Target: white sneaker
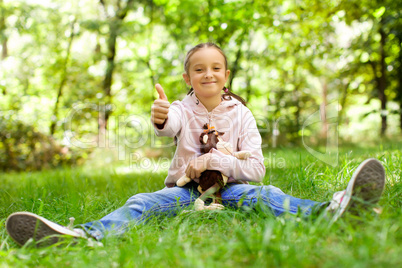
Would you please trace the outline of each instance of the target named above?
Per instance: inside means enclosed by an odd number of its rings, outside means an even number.
[[[37,246],[46,246],[54,244],[58,242],[61,235],[74,237],[79,238],[86,238],[85,232],[80,229],[70,229],[55,223],[35,214],[28,212],[18,212],[12,214],[7,218],[6,223],[6,229],[11,238],[19,245],[22,246],[29,240],[32,239],[35,241],[40,241]],[[48,239],[41,240],[48,237]]]
[[[335,222],[340,217],[348,210],[352,208],[351,213],[358,214],[359,210],[366,208],[378,202],[382,194],[385,183],[385,170],[381,162],[376,159],[371,158],[366,160],[359,165],[348,184],[346,190],[335,193],[330,204],[326,209],[326,214],[333,214],[331,222]]]

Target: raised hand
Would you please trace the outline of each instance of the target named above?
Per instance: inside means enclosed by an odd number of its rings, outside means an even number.
[[[155,124],[160,125],[164,124],[164,123],[168,117],[168,115],[170,104],[166,95],[161,85],[156,83],[155,87],[159,95],[158,99],[155,100],[151,108],[151,121]]]

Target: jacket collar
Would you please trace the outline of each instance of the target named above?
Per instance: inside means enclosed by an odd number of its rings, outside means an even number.
[[[184,98],[182,102],[186,105],[187,105],[195,112],[199,114],[208,114],[208,110],[205,107],[199,100],[194,92],[192,92]],[[241,105],[241,102],[236,99],[232,98],[231,96],[229,100],[222,99],[222,102],[216,107],[212,110],[212,113],[218,113],[227,111],[228,108],[231,107],[238,105]]]

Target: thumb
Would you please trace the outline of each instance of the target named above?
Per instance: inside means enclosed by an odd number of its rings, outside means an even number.
[[[156,84],[155,87],[159,95],[159,99],[165,100],[169,100],[168,99],[161,85],[160,84]]]

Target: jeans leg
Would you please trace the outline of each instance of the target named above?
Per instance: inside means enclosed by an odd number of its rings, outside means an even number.
[[[188,206],[191,203],[200,195],[191,183],[188,187],[181,187],[165,188],[159,191],[151,193],[143,193],[137,194],[128,199],[125,205],[116,210],[99,220],[80,225],[81,228],[84,228],[87,233],[99,240],[103,238],[106,232],[110,232],[114,235],[123,234],[130,225],[134,225],[146,221],[147,218],[158,213],[162,213],[164,212],[173,215],[176,213],[179,208]]]
[[[278,216],[285,212],[288,212],[294,214],[301,210],[305,215],[309,215],[313,207],[321,206],[323,203],[316,202],[311,200],[295,198],[282,192],[280,189],[271,185],[265,186],[259,186],[244,184],[228,184],[222,192],[222,198],[224,206],[238,207],[238,205],[254,207],[257,202],[261,202],[269,208],[275,216]]]

